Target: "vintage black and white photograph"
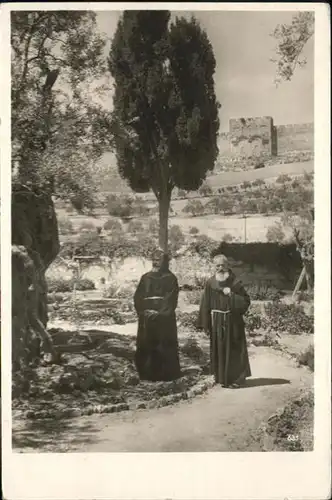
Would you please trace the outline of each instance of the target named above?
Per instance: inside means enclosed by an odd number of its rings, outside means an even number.
[[[69,10],[11,10],[12,295],[12,448],[19,453],[160,452],[197,452],[312,451],[314,440],[314,173],[314,54],[315,16],[313,11],[217,11],[129,10],[117,11]]]

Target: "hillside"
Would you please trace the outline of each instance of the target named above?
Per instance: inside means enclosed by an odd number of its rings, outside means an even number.
[[[305,162],[300,162],[284,164],[278,164],[259,169],[253,169],[249,170],[224,172],[210,175],[207,180],[212,187],[219,187],[239,184],[245,181],[253,181],[257,179],[272,179],[282,174],[296,175],[300,175],[307,171],[309,173],[314,171],[314,161],[309,161]],[[98,175],[98,182],[102,191],[105,192],[124,193],[123,194],[132,192],[128,185],[120,176],[117,169],[115,157],[113,153],[106,153],[100,163]]]

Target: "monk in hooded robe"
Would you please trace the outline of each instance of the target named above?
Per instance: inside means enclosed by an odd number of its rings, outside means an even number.
[[[245,379],[251,375],[244,325],[243,315],[248,309],[250,305],[250,299],[244,288],[230,269],[227,258],[222,255],[217,255],[214,260],[216,272],[207,282],[202,296],[199,313],[199,325],[210,336],[210,362],[211,374],[215,376],[215,381],[225,387],[237,388],[245,384]]]
[[[138,318],[138,327],[135,360],[137,370],[141,380],[158,381],[166,381],[178,379],[181,374],[178,351],[177,328],[175,310],[177,306],[179,289],[177,279],[170,271],[168,267],[168,257],[158,250],[152,255],[152,270],[142,276],[134,296],[134,303]]]

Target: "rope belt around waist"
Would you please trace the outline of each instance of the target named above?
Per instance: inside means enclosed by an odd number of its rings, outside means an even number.
[[[212,309],[211,311],[211,315],[214,315],[212,314],[217,313],[225,315],[231,312],[230,310],[224,311],[216,309]]]
[[[231,312],[230,310],[224,311],[216,309],[212,309],[210,314],[211,314],[212,329],[215,325],[215,320],[214,313],[220,314],[222,315],[223,325],[220,325],[223,330],[225,330],[226,326],[226,321],[227,315]]]

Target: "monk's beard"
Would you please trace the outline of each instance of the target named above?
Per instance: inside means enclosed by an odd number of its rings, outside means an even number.
[[[218,271],[215,275],[216,279],[218,282],[222,282],[226,281],[229,276],[229,272],[228,271],[223,273],[218,273]]]

